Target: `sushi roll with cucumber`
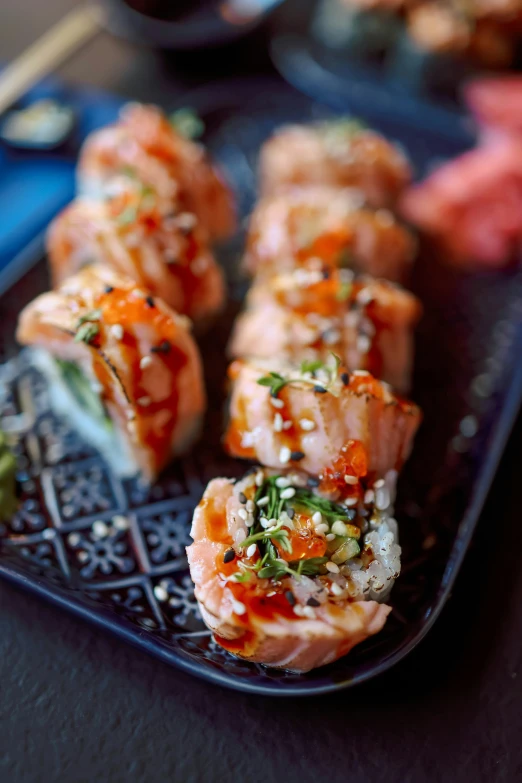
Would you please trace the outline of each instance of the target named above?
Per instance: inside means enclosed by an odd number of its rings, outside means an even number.
[[[397,524],[388,512],[376,508],[375,495],[360,495],[356,504],[332,501],[317,488],[310,488],[308,476],[300,471],[277,471],[259,467],[251,470],[238,482],[222,478],[211,480],[194,515],[191,534],[194,541],[187,549],[190,570],[203,619],[214,634],[216,642],[233,654],[249,661],[302,673],[332,662],[349,652],[353,647],[381,630],[391,609],[383,603],[400,571],[400,548],[397,541]]]
[[[229,376],[232,384],[229,423],[225,438],[225,446],[230,454],[255,461],[277,470],[297,468],[322,481],[323,487],[335,496],[353,492],[356,483],[347,477],[352,471],[365,483],[383,479],[391,472],[396,475],[409,455],[421,415],[417,406],[394,395],[387,384],[378,381],[366,370],[348,372],[334,355],[328,363],[303,361],[301,365],[267,360],[237,360],[230,365]]]
[[[355,189],[313,185],[295,188],[281,194],[259,200],[250,220],[244,263],[247,272],[252,275],[265,276],[292,270],[319,260],[322,264],[336,268],[345,268],[398,282],[404,281],[407,277],[415,254],[416,245],[412,235],[386,208],[372,209],[367,206],[361,193]]]
[[[57,290],[40,295],[20,313],[17,335],[18,342],[33,348],[34,361],[49,379],[52,400],[59,413],[67,415],[82,436],[100,450],[115,472],[121,475],[131,475],[140,470],[145,479],[152,480],[174,456],[186,450],[197,436],[205,406],[205,396],[199,352],[190,332],[189,320],[175,313],[158,298],[152,297],[133,281],[102,265],[91,265],[65,281]]]
[[[151,187],[145,187],[141,183],[123,178],[114,178],[105,200],[99,201],[82,198],[76,199],[52,222],[47,235],[47,249],[53,284],[57,285],[89,263],[103,262],[118,272],[129,276],[154,295],[158,295],[171,307],[179,313],[187,315],[196,322],[205,323],[223,307],[225,296],[224,276],[211,251],[199,220],[193,212],[172,212],[172,204]]]
[[[201,130],[202,121],[187,112],[176,112],[170,119],[156,106],[133,103],[124,106],[116,123],[90,134],[82,148],[78,166],[78,189],[81,195],[103,200],[115,177],[125,177],[152,188],[164,199],[171,202],[171,210],[194,213],[211,241],[227,239],[236,230],[236,214],[233,194],[220,171],[211,161],[203,146],[190,138],[195,130]]]
[[[268,359],[273,356],[296,362],[327,362],[333,352],[340,357],[347,370],[365,369],[403,394],[409,390],[413,357],[413,329],[421,313],[421,305],[414,295],[392,283],[363,276],[356,277],[350,269],[302,268],[267,279],[258,279],[248,293],[245,311],[237,318],[230,346],[232,357]]]
[[[376,132],[368,128],[349,116],[309,124],[289,125],[279,128],[264,144],[260,153],[259,174],[262,195],[272,195],[296,186],[311,185],[325,185],[341,188],[351,187],[360,190],[366,202],[375,208],[392,206],[411,179],[411,171],[409,163],[401,149]]]

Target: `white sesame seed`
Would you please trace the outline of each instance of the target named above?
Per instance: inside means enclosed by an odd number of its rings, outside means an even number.
[[[331,561],[328,561],[325,565],[326,568],[329,572],[334,573],[339,573],[339,566]]]
[[[290,499],[296,494],[296,490],[292,487],[288,487],[288,488],[283,490],[280,495],[281,499],[285,500]]]
[[[357,302],[363,305],[365,305],[372,301],[373,297],[371,291],[367,288],[363,288],[357,293],[356,298]]]
[[[378,510],[384,511],[390,505],[391,501],[390,493],[386,487],[381,487],[376,490],[375,495],[375,505]]]
[[[112,517],[112,523],[114,527],[118,530],[127,530],[129,527],[129,522],[127,518],[120,515],[116,515]]]
[[[326,538],[327,541],[331,541],[335,539],[336,537],[337,536],[333,533],[328,533],[325,538]]]
[[[263,474],[260,470],[256,475],[255,479],[255,483],[258,487],[262,486],[262,485],[264,481],[264,476]]]
[[[345,483],[350,485],[354,485],[358,484],[358,478],[354,476],[349,475],[345,475],[344,477]]]
[[[234,540],[235,544],[239,546],[246,537],[246,532],[243,528],[239,528],[236,532],[234,536]]]
[[[369,374],[369,372],[365,370],[355,370],[350,373],[354,376],[368,376]]]
[[[339,536],[347,536],[347,529],[345,524],[341,520],[337,520],[332,524],[331,532]]]
[[[248,516],[248,514],[246,510],[244,509],[239,509],[238,512],[237,511],[239,517],[245,521],[247,520]]]
[[[312,517],[312,521],[315,526],[320,525],[322,522],[322,515],[320,511],[316,511],[313,515]]]
[[[246,607],[242,602],[235,600],[233,600],[232,605],[233,612],[237,615],[241,615],[246,613]]]
[[[266,518],[265,519],[264,517],[260,519],[260,524],[262,528],[266,529],[271,526],[271,525],[270,521]]]
[[[377,489],[384,486],[385,484],[385,483],[384,479],[380,479],[376,481],[375,481],[373,486],[375,490],[376,489]]]
[[[306,418],[302,418],[301,420],[300,418],[299,424],[300,428],[304,431],[311,431],[316,428],[315,427],[315,422],[311,420]]]
[[[148,396],[143,396],[139,398],[138,397],[137,403],[142,407],[148,407],[151,403],[151,398]]]
[[[310,619],[314,619],[316,618],[316,614],[312,606],[304,606],[302,610],[304,616]]]
[[[254,542],[247,548],[246,553],[247,557],[251,558],[252,557],[256,554],[257,550],[257,546]]]
[[[315,528],[315,532],[320,535],[328,533],[329,529],[329,527],[327,523],[319,523]]]
[[[140,364],[140,369],[144,369],[152,364],[152,357],[148,355],[141,357]]]
[[[126,413],[126,417],[131,421],[135,418],[135,414],[133,410],[127,410]]]
[[[261,508],[265,506],[269,503],[269,499],[268,496],[264,496],[257,501],[257,505],[260,509]]]
[[[296,604],[293,608],[293,612],[298,616],[304,616],[304,608],[300,604]]]
[[[123,337],[124,332],[121,324],[115,324],[110,327],[110,329],[112,334],[117,340],[121,340]]]
[[[375,496],[373,490],[368,490],[365,492],[364,499],[364,503],[368,505],[369,504],[373,503],[374,501]]]
[[[361,335],[357,337],[356,347],[358,351],[365,354],[369,351],[371,346],[371,342],[370,338],[365,335]]]
[[[292,426],[292,421],[290,420],[283,422],[283,430],[287,430],[291,428]]]
[[[344,505],[346,505],[348,507],[352,507],[356,505],[357,505],[358,499],[356,498],[349,498],[345,500],[344,501]]]
[[[273,424],[273,428],[275,432],[281,432],[283,428],[283,419],[280,413],[276,411],[274,418]]]
[[[134,289],[133,294],[134,297],[139,298],[146,298],[147,294],[141,290],[139,289]]]
[[[338,596],[342,594],[343,590],[340,585],[335,582],[333,582],[330,587],[331,592],[335,595]]]
[[[274,397],[270,397],[270,402],[272,406],[279,409],[284,407],[284,401]]]
[[[291,457],[291,450],[287,446],[283,446],[280,451],[279,455],[279,459],[281,463],[285,464],[289,462]]]
[[[332,345],[340,341],[341,335],[339,331],[334,329],[330,329],[323,336],[323,342],[328,345]]]
[[[166,601],[168,598],[168,594],[164,587],[160,585],[156,585],[154,588],[154,594],[156,598],[160,601]]]
[[[246,510],[250,513],[254,512],[255,508],[255,504],[253,500],[249,499],[246,504]]]
[[[276,486],[279,488],[283,488],[283,489],[288,487],[291,485],[291,481],[286,477],[282,476],[279,476],[275,481]]]
[[[107,536],[109,532],[109,528],[105,522],[101,520],[97,520],[93,523],[92,528],[93,534],[97,537],[102,538]]]

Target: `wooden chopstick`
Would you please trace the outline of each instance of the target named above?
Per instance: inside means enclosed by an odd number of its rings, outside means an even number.
[[[32,44],[17,58],[0,73],[0,114],[27,92],[29,88],[54,69],[84,44],[100,30],[104,17],[101,7],[95,3],[75,8]]]

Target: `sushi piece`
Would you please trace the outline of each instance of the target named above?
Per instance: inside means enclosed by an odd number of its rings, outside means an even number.
[[[112,189],[105,200],[76,199],[51,224],[47,237],[47,247],[52,279],[55,286],[87,264],[93,262],[103,262],[118,272],[128,275],[154,295],[159,295],[170,307],[196,321],[207,320],[222,308],[226,296],[223,273],[208,246],[205,234],[195,214],[190,212],[172,213],[170,202],[160,198],[157,192],[136,182],[114,179]]]
[[[317,259],[330,266],[346,268],[399,282],[406,278],[415,252],[415,242],[410,232],[398,222],[387,209],[372,210],[364,207],[360,193],[352,189],[312,186],[291,190],[273,197],[262,199],[253,212],[249,227],[244,265],[249,274],[264,275],[292,270]]]
[[[81,194],[96,198],[103,198],[114,176],[126,176],[154,189],[161,197],[170,200],[172,210],[193,212],[212,240],[222,240],[233,234],[236,228],[236,220],[234,198],[220,171],[212,163],[201,145],[183,136],[157,107],[132,103],[122,108],[118,122],[91,134],[83,145],[78,166],[78,189]]]
[[[214,633],[216,642],[230,652],[246,660],[298,672],[304,672],[332,662],[349,652],[353,647],[381,630],[391,609],[383,603],[400,571],[400,548],[397,542],[397,524],[386,510],[379,510],[373,501],[361,499],[356,506],[331,502],[318,491],[308,488],[306,476],[299,472],[276,472],[260,467],[250,471],[237,484],[223,477],[211,481],[194,515],[191,532],[194,542],[187,549],[190,570],[203,620]]]
[[[343,494],[350,490],[351,483],[345,481],[345,475],[362,461],[360,469],[365,481],[384,478],[389,471],[399,471],[410,453],[414,435],[420,422],[420,412],[417,406],[393,395],[388,386],[378,381],[369,372],[360,370],[348,373],[334,357],[327,365],[306,361],[299,365],[267,360],[234,361],[230,367],[229,376],[232,382],[229,423],[225,439],[225,447],[231,455],[252,460],[277,470],[295,467],[321,479],[324,489]]]
[[[433,239],[442,250],[447,261],[457,266],[472,268],[499,268],[519,260],[522,243],[522,140],[513,137],[504,139],[502,143],[488,144],[474,149],[443,165],[419,184],[414,186],[405,193],[401,205],[403,215]]]
[[[34,347],[35,364],[48,376],[54,406],[63,414],[69,415],[81,435],[99,449],[118,475],[131,475],[140,469],[146,479],[153,479],[174,455],[186,450],[197,436],[205,404],[201,364],[198,350],[187,326],[187,319],[177,315],[160,300],[149,296],[131,280],[102,265],[92,265],[65,281],[58,290],[40,295],[23,310],[19,319],[17,338],[20,343]]]
[[[413,353],[413,329],[421,314],[421,305],[415,296],[392,283],[367,277],[357,277],[349,270],[316,270],[303,268],[265,280],[258,280],[248,292],[245,311],[236,320],[229,351],[234,358],[246,357],[268,359],[273,356],[293,362],[327,362],[332,352],[340,357],[343,366],[349,370],[367,370],[403,394],[410,388]]]
[[[259,169],[262,195],[272,195],[295,185],[328,185],[340,188],[352,187],[360,190],[369,204],[374,207],[391,206],[411,179],[411,171],[408,161],[400,149],[389,142],[376,132],[362,126],[359,122],[349,118],[342,118],[308,125],[292,125],[281,127],[261,148]]]

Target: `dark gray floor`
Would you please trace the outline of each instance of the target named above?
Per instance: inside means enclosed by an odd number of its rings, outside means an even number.
[[[139,652],[4,584],[0,584],[0,780],[4,783],[64,783],[138,781],[301,781],[415,783],[423,781],[509,783],[522,779],[521,655],[522,643],[522,570],[521,566],[522,522],[519,497],[522,467],[522,419],[515,430],[478,531],[449,605],[426,641],[404,663],[388,675],[353,692],[312,700],[275,700],[233,693],[202,683],[150,659]],[[171,63],[104,36],[93,42],[61,72],[72,81],[85,81],[140,98],[160,99],[182,85],[183,61]],[[15,55],[69,6],[72,0],[4,0],[0,12],[0,52],[4,59]],[[254,54],[249,67],[257,67]]]

